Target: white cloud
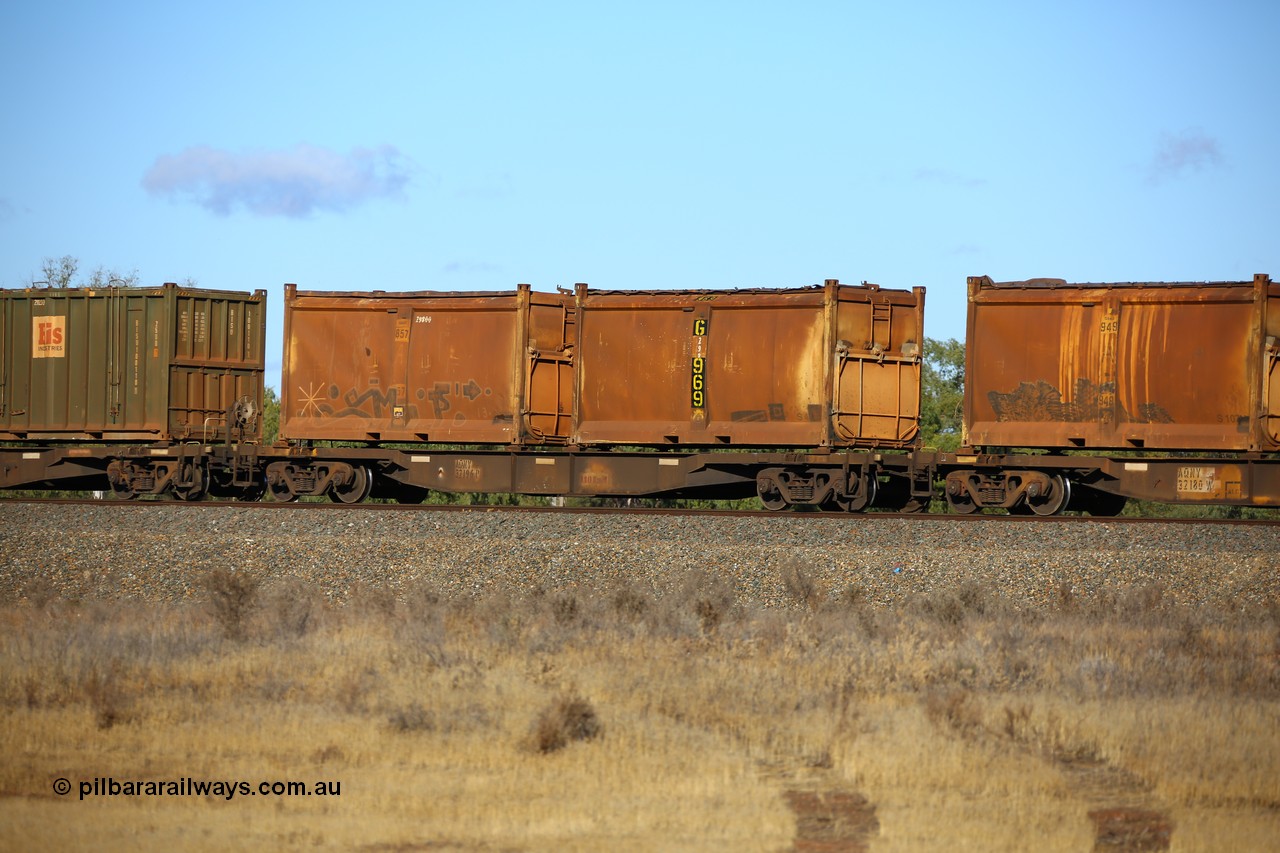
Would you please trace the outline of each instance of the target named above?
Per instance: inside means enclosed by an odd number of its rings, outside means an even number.
[[[395,147],[357,148],[344,155],[315,145],[300,144],[288,149],[269,151],[264,150],[236,153],[205,146],[190,147],[176,155],[160,155],[142,178],[142,186],[153,196],[192,201],[216,214],[225,216],[240,208],[261,216],[305,217],[316,211],[343,212],[373,199],[402,196],[409,179],[410,164]]]
[[[1198,171],[1222,165],[1224,161],[1218,141],[1199,130],[1186,130],[1179,134],[1164,133],[1149,168],[1149,179],[1154,183],[1177,177],[1189,171]]]

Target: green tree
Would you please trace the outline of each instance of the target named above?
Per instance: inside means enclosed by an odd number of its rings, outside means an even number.
[[[965,373],[965,349],[963,343],[954,339],[940,340],[926,338],[924,342],[924,355],[922,371],[921,431],[925,446],[945,450],[954,450],[961,445]]]
[[[280,403],[278,394],[274,388],[267,386],[264,391],[262,421],[262,440],[265,447],[274,444],[278,436],[280,416]]]

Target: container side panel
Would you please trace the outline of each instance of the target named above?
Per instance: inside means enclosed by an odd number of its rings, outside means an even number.
[[[517,412],[513,411],[515,371],[522,348],[517,338],[517,316],[514,304],[501,310],[455,311],[420,310],[415,313],[409,349],[408,420],[409,432],[421,434],[441,433],[480,442],[510,442],[515,440]]]
[[[756,306],[715,307],[708,318],[706,394],[709,432],[714,436],[727,436],[732,444],[788,444],[817,446],[826,442],[828,404],[825,392],[825,319],[821,304],[773,305],[766,302]]]
[[[1257,304],[1251,287],[1224,285],[1150,286],[1067,286],[1040,290],[980,291],[971,296],[966,409],[966,441],[981,446],[1166,450],[1248,450],[1257,440],[1250,400],[1256,398]]]
[[[1101,339],[1095,311],[1078,304],[981,304],[974,304],[976,328],[968,343],[970,367],[966,374],[969,439],[973,444],[991,444],[1036,432],[1043,436],[1030,445],[1069,446],[1074,438],[1092,427],[1077,415],[1085,405],[1097,409],[1097,390],[1101,383]]]
[[[507,443],[515,440],[514,384],[520,351],[515,300],[476,300],[474,306],[403,300],[363,300],[354,297],[344,300],[330,299],[308,305],[302,297],[287,307],[291,314],[286,373],[289,383],[282,391],[289,438],[409,441]]]
[[[1166,448],[1199,447],[1248,449],[1252,425],[1250,367],[1256,358],[1256,338],[1248,332],[1256,308],[1251,302],[1192,304],[1164,303],[1125,303],[1120,307],[1115,380],[1114,416],[1119,441],[1129,446]]]
[[[148,391],[145,397],[145,430],[170,437],[169,375],[172,356],[170,324],[176,305],[175,290],[167,287],[162,297],[145,300],[147,314],[144,341],[143,361]]]
[[[14,296],[5,300],[8,304],[6,359],[6,428],[16,434],[22,434],[29,428],[31,404],[31,376],[33,365],[31,335],[32,327],[33,305],[31,299]]]
[[[65,423],[69,371],[67,363],[75,358],[68,354],[69,343],[74,353],[74,345],[69,341],[76,320],[70,302],[62,292],[57,293],[35,301],[30,332],[32,341],[31,356],[32,362],[31,379],[30,428],[39,431],[54,429]]]
[[[580,350],[577,354],[580,386],[578,438],[583,442],[602,441],[644,443],[662,443],[671,435],[687,436],[691,429],[691,343],[693,318],[675,305],[657,306],[646,309],[588,307],[579,318],[582,330]]]
[[[840,286],[832,281],[823,287],[786,290],[585,292],[580,295],[579,395],[577,437],[580,442],[725,446],[826,446],[832,437],[834,331],[858,339],[858,346],[896,350],[899,359],[918,360],[918,296],[909,292]],[[903,444],[913,432],[918,403],[918,365],[905,375],[874,383],[887,423],[875,425],[867,438],[854,433],[833,439],[842,444],[882,442]],[[839,317],[836,302],[846,298],[866,315]],[[906,338],[915,338],[911,357],[900,352]],[[884,303],[873,312],[869,305],[872,294]]]
[[[225,431],[228,411],[239,398],[246,397],[256,402],[260,412],[263,387],[261,341],[263,330],[264,305],[261,300],[248,298],[240,294],[218,292],[184,291],[177,295],[172,338],[173,356],[169,379],[169,429],[174,436],[210,440]]]
[[[22,437],[30,428],[34,403],[32,397],[33,381],[41,354],[34,351],[33,341],[39,338],[41,321],[36,311],[43,311],[43,303],[37,307],[36,300],[23,293],[5,293],[4,402],[4,422],[6,431],[13,436]]]
[[[147,300],[138,296],[129,296],[128,302],[125,355],[126,359],[126,381],[122,417],[125,428],[134,431],[144,431],[148,422],[148,400],[151,393],[147,335],[149,321]]]

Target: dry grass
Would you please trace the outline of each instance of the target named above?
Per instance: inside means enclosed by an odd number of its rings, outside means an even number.
[[[1064,597],[1052,611],[1017,611],[980,583],[943,591],[898,612],[872,608],[853,590],[825,590],[812,571],[793,564],[780,579],[796,606],[764,611],[739,600],[721,579],[696,574],[665,600],[636,588],[542,592],[495,591],[478,598],[449,599],[423,588],[396,599],[379,590],[362,590],[341,608],[329,605],[296,583],[271,585],[228,574],[211,578],[202,603],[68,602],[47,594],[0,608],[0,847],[7,849],[268,848],[469,849],[788,849],[797,838],[796,802],[869,802],[871,850],[978,849],[1088,850],[1096,835],[1089,813],[1123,805],[1167,816],[1175,849],[1266,849],[1280,834],[1280,624],[1276,611],[1233,613],[1179,610],[1150,588],[1088,605]],[[78,797],[79,783],[97,778],[340,782],[341,797]],[[70,796],[54,796],[51,783],[61,776],[73,782]]]

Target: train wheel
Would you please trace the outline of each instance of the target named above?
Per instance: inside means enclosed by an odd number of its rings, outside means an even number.
[[[115,499],[124,500],[133,500],[138,497],[138,493],[129,487],[127,483],[120,483],[114,480],[109,480],[111,494]]]
[[[765,508],[771,511],[779,511],[785,509],[788,504],[776,480],[772,476],[762,475],[757,480],[757,492]]]
[[[298,495],[291,491],[286,481],[282,481],[272,482],[269,478],[265,490],[266,498],[271,501],[278,502],[293,502],[298,499]]]
[[[865,478],[858,477],[854,480],[858,488],[854,495],[839,496],[832,499],[833,505],[846,512],[862,512],[875,501],[878,490],[878,481],[874,473],[868,473]]]
[[[111,461],[107,468],[107,477],[110,490],[113,498],[121,500],[132,500],[138,498],[138,493],[131,487],[129,473],[119,461]]]
[[[360,466],[352,468],[352,475],[350,481],[340,486],[336,484],[331,487],[329,491],[330,500],[334,502],[351,504],[363,502],[369,496],[373,483],[373,477],[366,467]]]
[[[1071,499],[1071,482],[1065,475],[1059,475],[1050,476],[1050,487],[1047,493],[1034,497],[1028,496],[1025,500],[1026,505],[1033,514],[1040,516],[1048,516],[1057,515],[1067,508]]]
[[[957,514],[971,514],[977,511],[978,507],[966,491],[961,491],[957,494],[952,494],[951,488],[948,488],[945,495],[948,509],[949,512]]]
[[[191,463],[184,465],[181,474],[181,479],[188,485],[180,486],[175,484],[172,488],[174,495],[183,501],[199,501],[205,496],[208,482],[201,466]]]

